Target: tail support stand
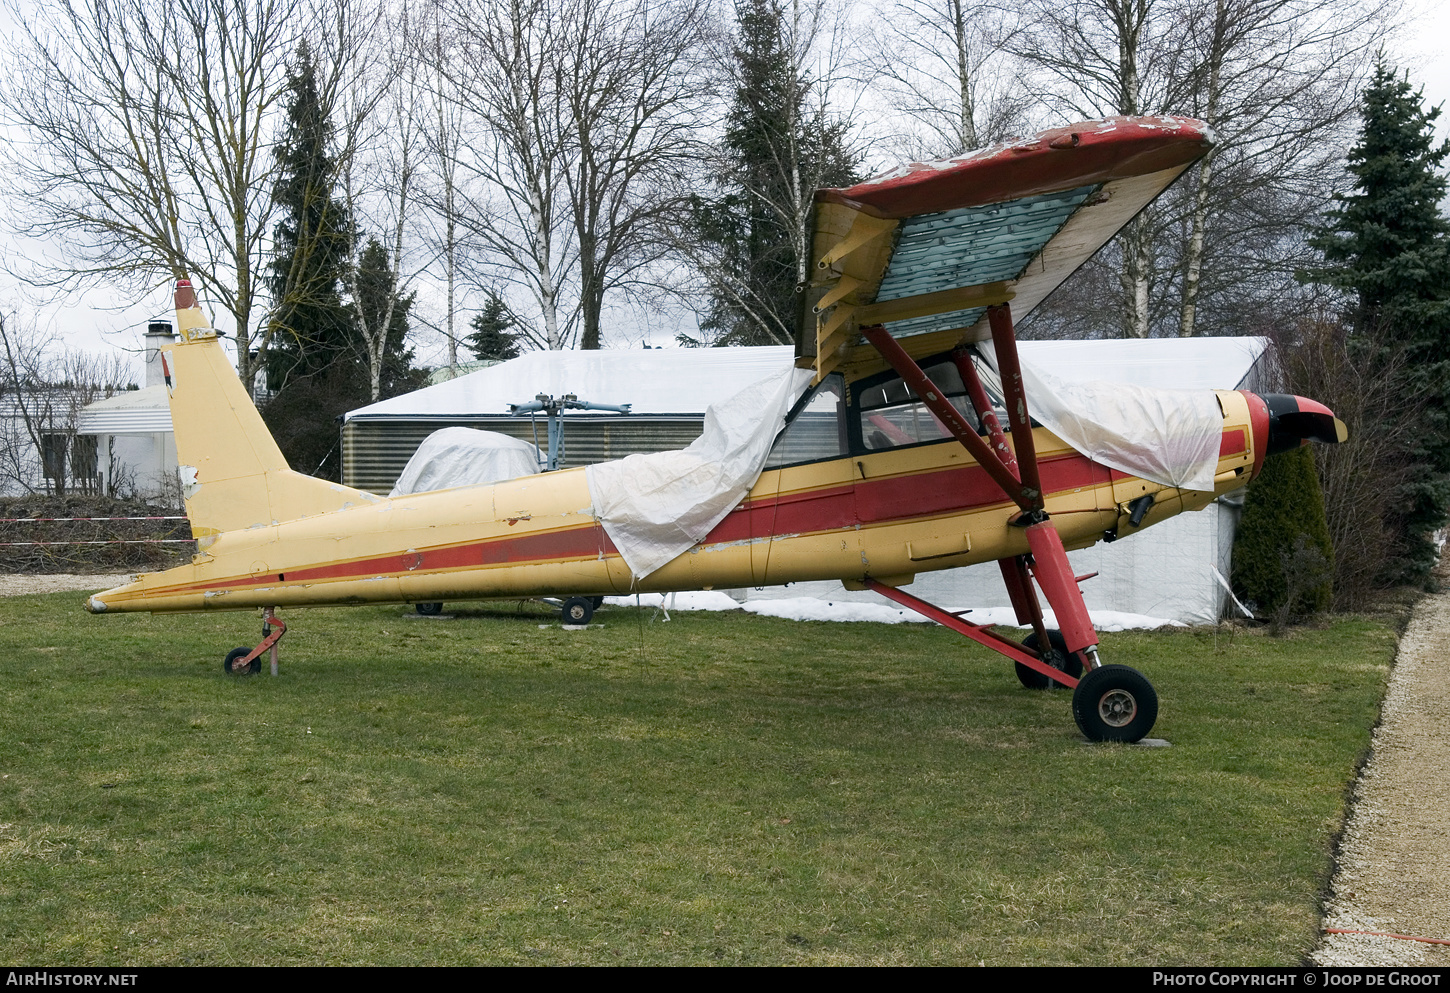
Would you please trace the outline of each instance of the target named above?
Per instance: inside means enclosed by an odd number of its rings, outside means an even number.
[[[275,677],[278,673],[278,643],[286,632],[287,626],[275,613],[275,608],[267,607],[264,611],[263,639],[251,652],[232,662],[233,671],[245,674],[252,662],[265,653],[269,654],[271,675]]]

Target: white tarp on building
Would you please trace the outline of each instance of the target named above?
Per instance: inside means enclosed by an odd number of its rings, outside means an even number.
[[[508,404],[523,404],[542,394],[556,397],[571,393],[584,401],[616,405],[630,404],[633,414],[697,414],[709,404],[727,399],[751,384],[793,363],[792,347],[698,348],[536,351],[430,387],[347,412],[344,418],[391,416],[452,416],[508,413]],[[591,416],[583,412],[570,412],[569,417]]]

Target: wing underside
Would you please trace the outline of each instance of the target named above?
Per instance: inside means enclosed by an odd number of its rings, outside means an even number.
[[[988,337],[986,308],[1010,302],[1015,318],[1024,317],[1212,146],[1207,125],[1185,118],[1112,118],[1049,131],[1031,139],[993,147],[945,162],[914,164],[848,189],[819,191],[813,240],[814,278],[807,288],[796,344],[800,364],[813,366],[818,378],[839,367],[877,361],[874,351],[861,343],[860,328],[881,324],[912,353],[921,355]]]

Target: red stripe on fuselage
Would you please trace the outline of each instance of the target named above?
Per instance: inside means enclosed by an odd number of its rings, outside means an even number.
[[[983,468],[971,464],[886,478],[857,480],[854,484],[755,499],[736,508],[705,537],[703,545],[791,534],[808,534],[854,527],[859,523],[880,524],[951,512],[967,513],[1010,502]],[[347,580],[364,577],[586,559],[619,554],[601,525],[595,524],[548,532],[503,536],[465,544],[341,562],[276,573],[176,587],[159,593]],[[1130,475],[1092,462],[1075,453],[1040,460],[1043,489],[1050,495],[1126,478]],[[1223,432],[1220,455],[1245,451],[1245,431],[1235,428]]]

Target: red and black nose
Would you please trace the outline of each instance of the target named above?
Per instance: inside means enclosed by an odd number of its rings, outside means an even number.
[[[1340,443],[1347,440],[1348,432],[1344,423],[1327,407],[1313,400],[1291,394],[1246,394],[1250,399],[1256,452],[1271,455],[1290,450],[1312,441],[1328,443]]]

